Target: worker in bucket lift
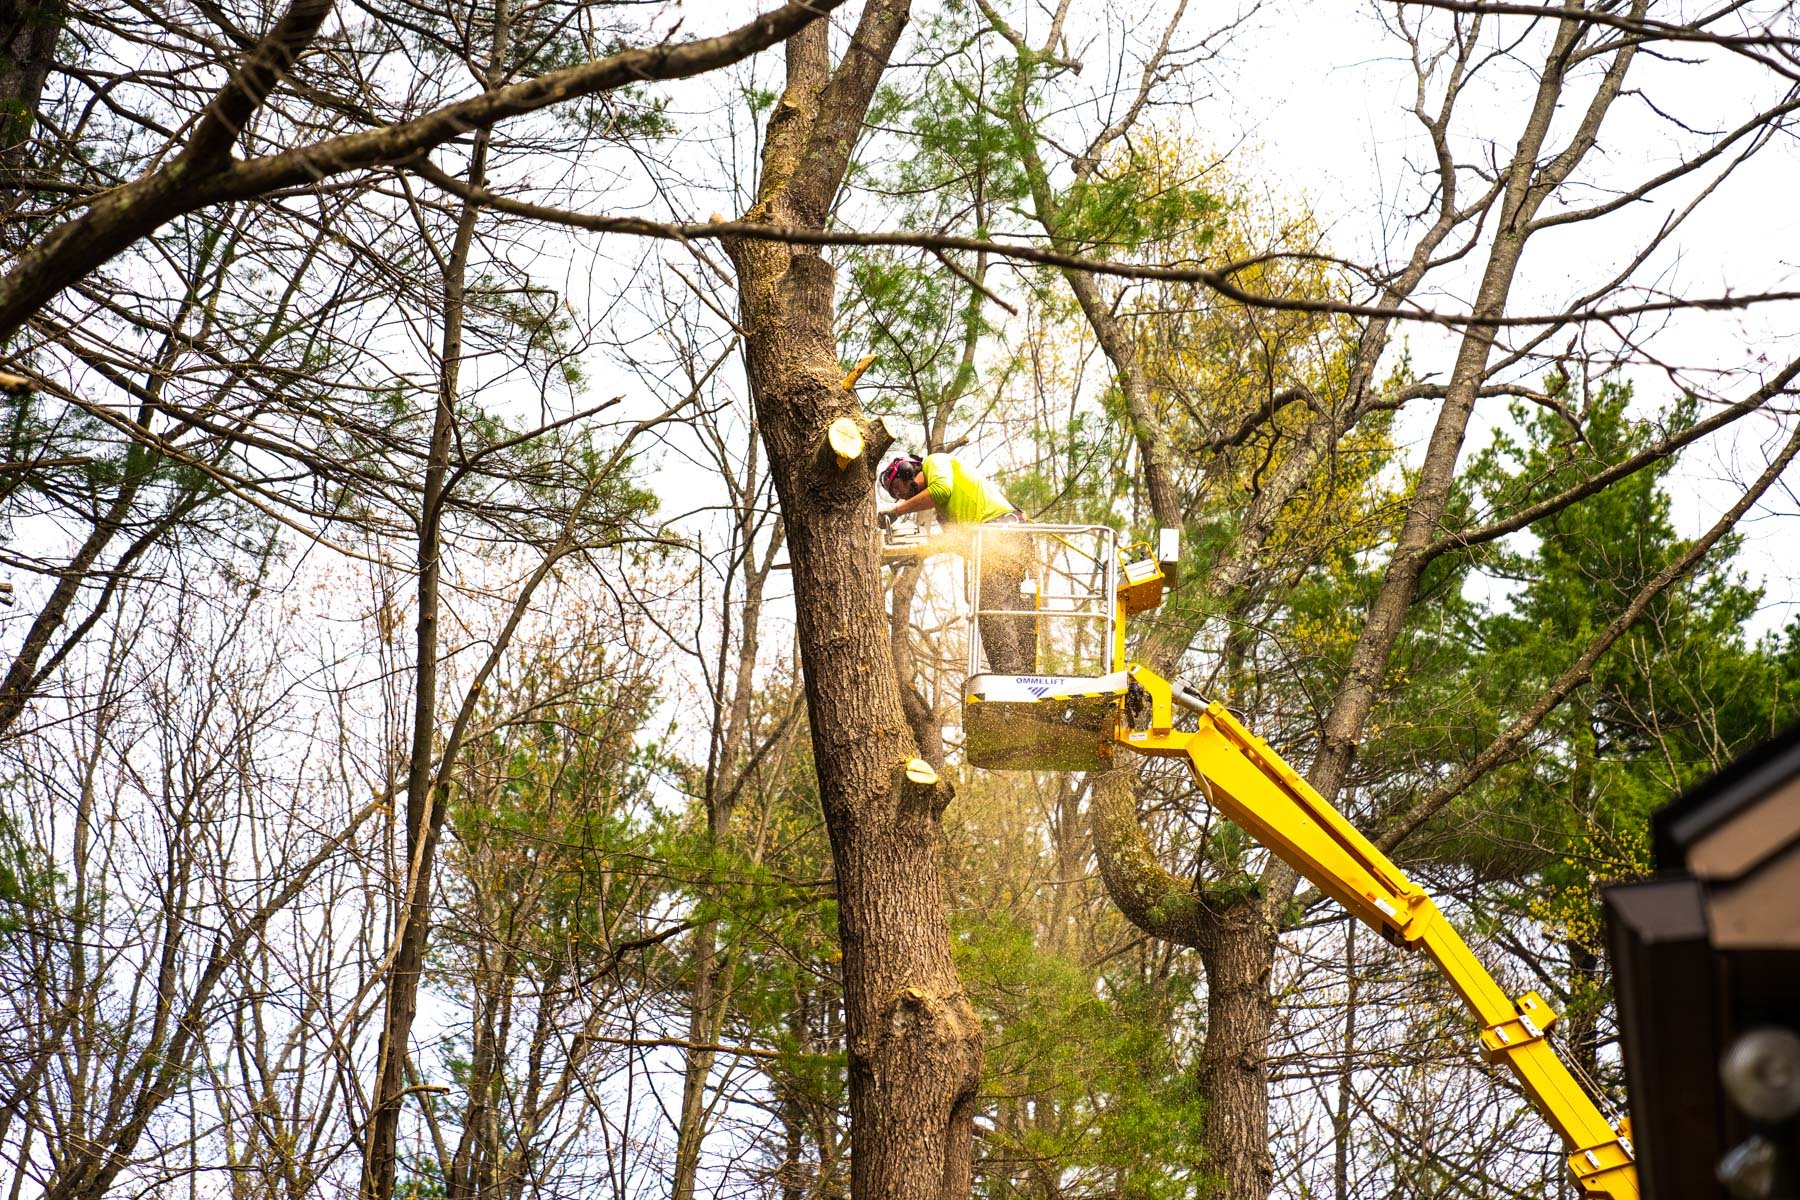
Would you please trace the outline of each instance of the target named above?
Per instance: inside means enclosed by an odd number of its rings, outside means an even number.
[[[897,503],[879,515],[884,526],[899,516],[934,509],[939,521],[950,530],[1021,521],[1018,513],[997,486],[947,452],[924,456],[903,456],[892,461],[881,472],[881,486]],[[1026,547],[1022,538],[984,537],[981,552],[980,606],[985,609],[1018,609],[1022,605],[1021,588],[1026,566]],[[1028,674],[1035,669],[1035,628],[1032,616],[991,614],[979,616],[981,641],[990,671],[999,674]]]

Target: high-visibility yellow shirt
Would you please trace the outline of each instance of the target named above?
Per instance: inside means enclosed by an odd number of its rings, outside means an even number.
[[[926,455],[922,461],[925,484],[941,522],[957,524],[980,524],[1014,511],[1013,507],[998,488],[978,473],[966,467],[955,457],[945,452]]]

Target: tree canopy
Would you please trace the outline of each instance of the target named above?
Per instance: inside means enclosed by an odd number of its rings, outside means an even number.
[[[1561,1047],[1612,1105],[1624,1100],[1597,888],[1647,869],[1649,814],[1800,714],[1800,620],[1791,609],[1795,425],[1791,263],[1744,240],[1761,196],[1791,190],[1799,68],[1787,5],[1666,13],[1641,0],[1596,7],[1402,0],[1329,20],[1300,6],[803,0],[723,12],[638,0],[0,2],[0,646],[0,1150],[17,1196],[704,1197],[1080,1199],[1562,1195],[1555,1136],[1489,1066],[1447,984],[1370,936],[1213,806],[1206,786],[1123,751],[1103,773],[990,772],[967,763],[960,712],[970,624],[961,558],[884,564],[877,475],[893,453],[952,452],[1029,518],[1183,534],[1166,602],[1130,624],[1129,656],[1225,702],[1430,891],[1503,984],[1562,1010]],[[1334,130],[1355,97],[1368,139],[1312,162],[1257,97],[1278,86]]]

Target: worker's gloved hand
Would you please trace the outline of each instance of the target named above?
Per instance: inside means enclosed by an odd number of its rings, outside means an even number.
[[[877,518],[879,528],[884,531],[890,529],[899,519],[900,515],[891,509],[878,511]]]

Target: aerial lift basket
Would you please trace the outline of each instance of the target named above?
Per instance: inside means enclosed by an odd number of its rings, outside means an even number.
[[[966,759],[973,766],[996,770],[1087,771],[1107,767],[1130,684],[1123,665],[1121,570],[1114,529],[1106,526],[1005,522],[982,525],[974,533],[968,556],[973,611],[963,709]],[[1028,656],[1029,674],[1002,673],[991,668],[983,634],[1009,628]],[[1009,584],[1016,578],[1017,587],[996,588],[996,580]]]

